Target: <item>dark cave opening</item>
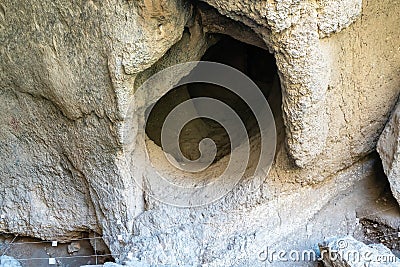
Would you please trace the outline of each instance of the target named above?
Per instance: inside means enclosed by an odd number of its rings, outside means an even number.
[[[209,48],[200,60],[222,63],[237,69],[244,73],[256,83],[268,101],[280,102],[280,91],[279,80],[274,56],[264,49],[238,41],[226,35],[219,35],[220,39],[217,43]],[[146,126],[146,134],[154,143],[161,147],[161,132],[162,126],[168,114],[178,105],[186,100],[201,97],[207,97],[219,100],[230,106],[239,116],[246,128],[249,138],[256,137],[259,133],[258,125],[254,115],[245,102],[239,96],[227,89],[213,84],[197,83],[180,86],[169,91],[156,102],[149,115]],[[200,157],[199,144],[202,139],[209,138],[215,142],[217,151],[214,163],[230,153],[231,149],[230,139],[226,131],[218,122],[205,118],[196,118],[185,125],[182,130],[179,136],[179,145],[183,155],[188,159],[195,160]]]

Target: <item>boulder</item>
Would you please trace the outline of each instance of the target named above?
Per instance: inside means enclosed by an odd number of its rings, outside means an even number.
[[[393,111],[391,117],[388,122],[379,139],[377,146],[377,150],[380,156],[385,173],[389,181],[393,195],[397,200],[400,204],[400,104],[397,104],[397,107]]]

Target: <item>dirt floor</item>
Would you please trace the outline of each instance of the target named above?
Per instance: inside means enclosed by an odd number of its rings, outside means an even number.
[[[83,232],[82,237],[67,243],[54,242],[50,241],[45,241],[28,237],[19,237],[8,234],[0,234],[0,255],[5,255],[13,257],[20,262],[23,267],[38,267],[51,266],[74,267],[85,265],[89,265],[102,264],[107,261],[113,261],[112,257],[108,254],[110,252],[98,251],[96,253],[87,234]],[[92,240],[93,245],[96,240],[96,242],[100,242],[98,237]],[[50,264],[51,258],[55,258],[55,264]]]

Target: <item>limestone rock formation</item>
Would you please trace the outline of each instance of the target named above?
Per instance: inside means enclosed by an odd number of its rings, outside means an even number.
[[[134,75],[152,65],[175,43],[181,39],[184,27],[190,15],[190,6],[183,1],[171,1],[154,4],[150,2],[127,2],[111,1],[98,3],[94,1],[78,2],[44,1],[4,1],[0,4],[1,24],[0,40],[2,44],[0,53],[1,63],[1,121],[3,125],[0,135],[1,166],[0,171],[3,192],[1,196],[1,229],[22,234],[48,239],[56,237],[69,238],[77,232],[92,230],[107,236],[118,236],[122,229],[131,228],[132,220],[140,212],[142,203],[137,197],[141,195],[124,167],[118,131],[128,96],[133,89]]]
[[[394,196],[400,204],[400,103],[394,110],[392,115],[381,135],[377,146],[377,150],[382,160],[382,163],[386,174],[389,180],[392,192]]]
[[[288,151],[295,160],[297,165],[303,167],[308,164],[324,150],[328,136],[328,116],[326,109],[326,100],[331,66],[327,65],[329,55],[322,52],[322,42],[320,38],[334,32],[339,31],[353,22],[359,15],[361,11],[361,1],[320,1],[313,3],[306,1],[271,1],[267,3],[250,1],[229,1],[207,0],[208,3],[214,6],[224,15],[243,22],[266,40],[270,48],[275,54],[280,73],[283,93],[283,106],[286,128]]]
[[[262,246],[283,245],[289,237],[297,237],[299,229],[304,229],[320,210],[374,172],[376,159],[373,153],[379,136],[399,95],[400,73],[400,28],[398,24],[400,6],[398,1],[346,0],[293,1],[205,0],[200,3],[183,0],[106,0],[102,1],[18,0],[3,0],[0,4],[0,198],[0,231],[50,240],[69,240],[84,232],[100,234],[118,263],[125,262],[130,254],[140,264],[169,265],[247,266],[260,264],[258,255]],[[159,171],[153,162],[162,160],[163,152],[138,126],[148,109],[167,93],[155,87],[139,97],[136,92],[146,80],[158,71],[179,63],[200,60],[211,47],[221,40],[227,40],[225,34],[231,37],[224,48],[230,52],[229,42],[239,41],[273,54],[268,64],[246,67],[256,77],[279,77],[279,82],[254,81],[269,88],[266,94],[276,121],[277,143],[274,163],[267,177],[248,174],[230,193],[212,204],[194,208],[181,208],[168,205],[153,198],[147,182]],[[384,162],[388,176],[396,178],[398,160],[390,150],[385,148]],[[382,135],[380,147],[389,146],[391,129]],[[252,143],[252,149],[257,150],[257,143]],[[391,123],[394,131],[399,123]]]

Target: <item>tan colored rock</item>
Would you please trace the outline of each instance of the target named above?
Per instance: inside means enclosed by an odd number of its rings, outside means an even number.
[[[317,4],[305,1],[278,1],[258,2],[244,0],[240,1],[205,0],[222,14],[243,22],[261,36],[275,55],[280,73],[281,82],[283,93],[282,98],[287,138],[288,152],[300,167],[311,166],[315,158],[324,151],[329,132],[326,96],[330,77],[330,67],[327,60],[327,54],[323,53],[319,37],[341,30],[351,24],[359,15],[361,11],[361,1],[318,1]]]
[[[72,254],[79,251],[81,247],[79,242],[72,242],[67,246],[67,250],[69,254]]]
[[[385,173],[388,178],[393,195],[396,199],[399,204],[400,202],[400,103],[395,108],[389,120],[378,141],[377,150],[381,158],[383,166]]]
[[[0,151],[1,212],[0,230],[52,240],[69,239],[84,231],[95,231],[103,236],[112,253],[121,254],[119,261],[124,261],[130,252],[143,263],[187,265],[206,264],[213,266],[240,264],[256,264],[260,246],[285,243],[287,237],[295,237],[327,203],[353,187],[375,168],[368,154],[375,150],[376,141],[398,96],[400,54],[397,47],[400,42],[400,29],[397,25],[400,12],[398,1],[364,1],[361,20],[361,1],[238,1],[207,0],[224,16],[220,25],[216,11],[210,16],[199,13],[186,1],[66,1],[6,1],[0,3]],[[268,49],[275,54],[282,87],[282,103],[279,89],[271,93],[279,135],[275,163],[268,177],[247,177],[228,195],[212,205],[191,209],[183,209],[165,205],[146,195],[142,190],[153,170],[143,147],[135,147],[140,138],[137,134],[136,113],[124,117],[130,98],[141,84],[154,73],[173,64],[200,59],[209,46],[215,43],[214,33],[231,34],[234,38]],[[153,90],[137,105],[146,108],[162,97],[165,92]],[[132,125],[130,137],[121,136],[126,123]],[[126,166],[125,156],[129,157],[134,171]],[[141,184],[135,184],[134,178],[144,179]],[[229,30],[240,22],[239,30]],[[155,159],[162,153],[157,149]],[[265,180],[260,188],[257,182]]]
[[[45,239],[62,238],[68,239],[82,231],[92,230],[115,237],[122,232],[129,232],[134,218],[142,209],[141,195],[127,171],[121,156],[122,147],[118,134],[118,128],[129,93],[134,90],[135,76],[159,60],[182,36],[184,26],[191,14],[191,7],[183,1],[164,1],[153,5],[152,1],[102,1],[69,2],[55,1],[3,1],[0,5],[0,39],[2,44],[0,51],[1,70],[0,75],[0,110],[1,114],[0,147],[1,161],[0,174],[3,193],[0,198],[1,212],[5,217],[0,226],[1,231],[13,232]]]

